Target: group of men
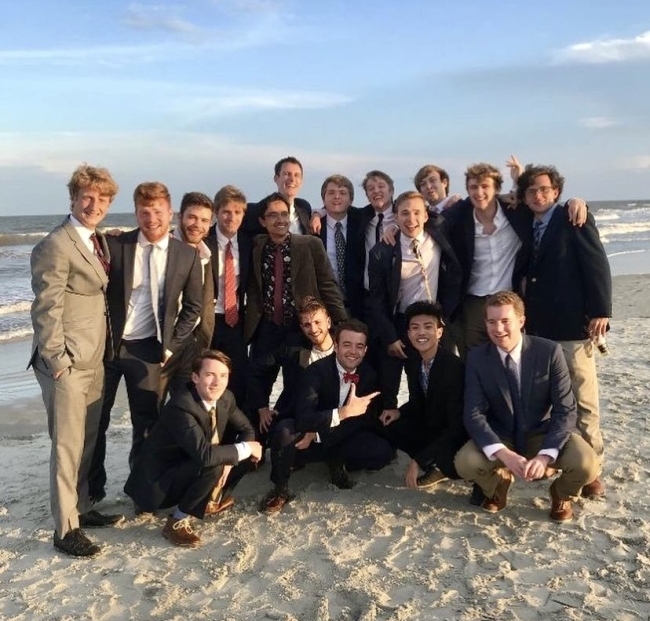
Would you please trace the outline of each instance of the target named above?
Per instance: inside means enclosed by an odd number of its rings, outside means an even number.
[[[394,181],[383,171],[371,170],[361,183],[369,202],[364,208],[353,208],[354,186],[344,175],[332,175],[322,183],[320,213],[298,196],[304,171],[296,157],[286,157],[275,165],[276,192],[253,204],[233,185],[221,188],[213,199],[197,191],[184,194],[173,233],[171,197],[162,182],[141,183],[133,192],[137,230],[104,234],[97,230],[119,188],[106,169],[80,165],[68,183],[71,214],[32,251],[34,348],[31,363],[42,390],[52,442],[50,484],[55,548],[74,556],[91,556],[101,551],[83,529],[119,523],[124,516],[102,514],[93,507],[106,496],[106,434],[119,383],[124,376],[133,431],[126,488],[138,514],[175,506],[162,532],[175,545],[194,546],[200,542],[190,519],[218,514],[232,506],[234,485],[270,451],[272,487],[259,508],[272,514],[294,498],[288,489],[291,472],[314,460],[327,463],[332,483],[343,489],[354,485],[348,471],[384,468],[400,449],[411,456],[405,479],[408,487],[430,487],[449,477],[474,482],[472,501],[490,512],[503,510],[513,475],[531,481],[562,471],[551,487],[551,519],[570,520],[574,497],[604,495],[600,474],[603,454],[593,342],[606,333],[611,312],[611,275],[593,218],[579,198],[560,204],[564,180],[553,166],[520,166],[513,157],[509,162],[517,196],[500,196],[503,180],[498,168],[484,163],[470,166],[465,173],[468,198],[449,196],[449,175],[437,166],[424,166],[414,178],[416,189],[394,197]],[[409,400],[398,407],[398,392],[403,369],[408,380]],[[272,388],[281,370],[285,387],[275,405],[270,404]]]

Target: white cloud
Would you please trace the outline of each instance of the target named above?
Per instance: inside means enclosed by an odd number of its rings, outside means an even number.
[[[586,117],[579,120],[579,124],[583,127],[590,129],[604,129],[619,125],[619,121],[617,119],[608,117]]]
[[[619,160],[617,168],[625,170],[640,171],[650,170],[650,155],[639,155]]]
[[[650,59],[650,30],[635,37],[626,39],[622,38],[603,38],[571,45],[558,51],[555,57],[556,62],[569,62],[588,63],[593,64],[619,62],[631,60]]]
[[[133,28],[145,30],[161,30],[170,32],[174,34],[189,35],[195,35],[203,33],[203,29],[187,20],[180,18],[177,7],[169,7],[158,5],[145,5],[134,3],[127,8],[127,13],[123,21],[124,24]]]

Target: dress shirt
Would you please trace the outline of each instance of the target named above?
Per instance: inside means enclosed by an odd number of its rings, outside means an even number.
[[[366,227],[365,234],[366,263],[364,275],[364,286],[366,290],[369,288],[368,265],[368,257],[370,250],[376,245],[376,230],[378,222],[377,211]],[[390,203],[383,213],[382,227],[385,232],[387,226],[392,224],[395,225],[395,215],[391,206]]]
[[[399,306],[400,312],[404,312],[407,307],[413,302],[428,299],[428,293],[423,278],[421,266],[412,247],[413,239],[417,240],[418,246],[426,272],[426,276],[430,291],[433,298],[432,302],[436,302],[441,255],[441,250],[428,233],[422,231],[415,239],[401,233],[400,238],[402,261],[399,296]]]
[[[129,300],[123,336],[124,340],[134,340],[157,336],[156,321],[152,300],[150,276],[150,270],[144,267],[145,246],[155,246],[152,250],[158,277],[158,284],[159,300],[163,293],[169,242],[169,235],[165,235],[162,239],[153,244],[148,241],[140,230],[138,234],[138,240],[136,245],[133,271],[132,292]]]
[[[449,201],[452,198],[457,195],[450,195],[440,201],[436,205],[432,205],[427,202],[428,211],[436,213],[441,213],[444,209],[446,205]]]
[[[236,443],[234,445],[238,455],[238,462],[246,459],[252,455],[252,451],[247,442],[242,442]],[[207,413],[213,408],[214,408],[219,416],[218,409],[216,406],[216,402],[209,402],[202,400],[202,403]],[[212,439],[211,444],[218,444],[218,438],[216,432]]]
[[[236,291],[236,302],[239,311],[240,264],[237,235],[236,234],[231,238],[226,237],[216,226],[216,236],[218,247],[218,263],[219,267],[218,278],[218,293],[215,308],[215,313],[220,314],[224,314],[225,281],[225,257],[226,247],[229,242],[231,243],[231,250],[233,257]]]
[[[512,279],[516,255],[521,245],[521,241],[507,219],[501,206],[497,201],[497,208],[494,220],[496,229],[491,235],[483,234],[483,224],[479,222],[474,213],[475,235],[474,246],[474,255],[468,287],[468,293],[477,296],[486,296],[502,290],[512,290]]]
[[[293,200],[289,206],[290,221],[289,228],[289,232],[296,234],[302,234],[303,232],[301,227],[301,223],[296,209],[295,208]]]
[[[542,223],[539,225],[540,231],[539,236],[540,240],[542,239],[545,231],[552,217],[555,210],[558,206],[558,203],[557,203],[549,209],[549,210],[539,217],[535,215],[534,221]]]
[[[95,233],[95,229],[90,229],[86,227],[80,222],[71,214],[69,217],[71,223],[87,248],[94,256],[95,252],[94,247],[92,242],[90,236]]]
[[[521,362],[523,339],[520,339],[519,343],[509,352],[497,347],[498,353],[505,370],[506,364],[506,358],[509,354],[513,361],[518,384],[521,386]],[[506,446],[502,442],[484,446],[483,451],[487,458],[493,461],[497,459],[495,453]],[[555,461],[560,453],[558,449],[549,448],[540,450],[537,455],[546,455],[551,457],[551,462]],[[525,403],[525,396],[521,394],[522,404]]]
[[[325,224],[327,228],[326,244],[327,244],[326,252],[336,280],[338,281],[338,267],[336,251],[336,241],[335,243],[336,226],[337,222],[340,222],[342,226],[342,232],[347,244],[347,224],[348,216],[346,215],[342,220],[338,221],[328,215],[325,217]]]

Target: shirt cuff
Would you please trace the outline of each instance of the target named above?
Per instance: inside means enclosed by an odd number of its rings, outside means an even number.
[[[549,463],[552,463],[556,461],[559,455],[559,450],[554,448],[549,448],[545,449],[541,449],[538,453],[538,455],[545,455],[550,457],[551,458],[551,462]]]
[[[240,462],[248,458],[252,455],[252,450],[247,442],[242,442],[234,444],[234,446],[238,455],[238,461]]]
[[[507,447],[502,443],[491,444],[486,446],[482,449],[487,458],[491,461],[496,461],[497,457],[495,455],[498,451]]]
[[[332,416],[331,421],[330,428],[336,427],[340,425],[340,421],[339,410],[340,409],[336,408],[332,410]]]

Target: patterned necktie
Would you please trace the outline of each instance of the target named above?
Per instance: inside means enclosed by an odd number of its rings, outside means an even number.
[[[345,257],[346,241],[342,229],[342,222],[337,222],[335,226],[335,245],[337,268],[338,282],[344,297],[345,297]]]
[[[423,390],[426,396],[428,390],[429,380],[429,376],[432,364],[434,359],[433,358],[428,362],[423,360],[420,366],[420,375],[421,383]]]
[[[377,223],[375,233],[375,238],[376,244],[380,242],[383,231],[383,223],[384,215],[383,213],[379,213],[378,215],[377,213]]]
[[[238,322],[239,317],[237,308],[236,291],[236,281],[234,265],[234,260],[232,250],[232,243],[230,240],[225,247],[224,273],[224,316],[226,324],[233,328]]]
[[[540,220],[536,220],[533,225],[533,255],[536,260],[538,254],[542,236],[543,228],[543,222]]]
[[[525,435],[525,415],[517,375],[515,363],[509,353],[505,360],[505,370],[511,398],[513,410],[513,442],[515,451],[521,455],[524,455],[526,446]]]
[[[91,233],[90,239],[93,245],[95,255],[99,261],[103,268],[106,274],[108,275],[110,270],[110,263],[107,258],[105,254],[100,241],[98,237],[95,233]]]
[[[422,277],[428,300],[432,302],[434,301],[428,280],[427,270],[419,248],[420,245],[417,239],[413,239],[411,246],[412,250],[419,265]]]
[[[211,442],[213,444],[218,444],[219,440],[217,424],[217,412],[215,407],[212,407],[208,412],[210,417],[212,437]]]
[[[283,300],[284,275],[283,270],[283,259],[280,245],[276,245],[274,252],[274,289],[273,302],[274,306],[273,311],[273,322],[278,326],[283,325],[284,321]]]

